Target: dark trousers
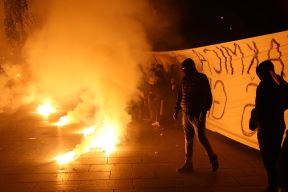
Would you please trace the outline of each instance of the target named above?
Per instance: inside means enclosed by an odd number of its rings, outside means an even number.
[[[288,192],[288,131],[286,131],[286,136],[282,145],[282,146],[279,159],[278,169],[278,173],[279,185],[283,190]]]
[[[258,128],[258,132],[257,134],[259,146],[262,158],[263,163],[267,174],[268,180],[268,185],[271,187],[277,187],[278,183],[278,178],[277,180],[278,175],[277,170],[277,165],[281,149],[281,145],[283,137],[284,129],[285,128],[278,128],[282,126],[281,125],[277,127],[274,123],[274,126],[267,126],[267,124],[264,128],[263,126]]]
[[[191,115],[184,112],[182,114],[182,125],[184,130],[185,142],[185,159],[186,163],[192,163],[193,145],[194,135],[196,134],[197,137],[199,142],[206,152],[209,157],[211,158],[216,155],[213,151],[211,146],[207,138],[205,133],[206,127],[206,112],[200,116],[200,114],[195,114]]]

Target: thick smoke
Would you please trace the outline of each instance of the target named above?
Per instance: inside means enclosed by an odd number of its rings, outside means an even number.
[[[149,6],[145,1],[139,0],[84,0],[53,0],[49,2],[48,13],[43,14],[48,18],[44,18],[41,30],[33,35],[27,42],[25,49],[26,59],[31,71],[33,81],[37,91],[36,95],[51,98],[56,101],[62,103],[72,101],[78,97],[80,101],[77,107],[69,113],[78,116],[89,114],[95,112],[95,119],[109,118],[121,123],[124,125],[129,122],[130,118],[126,111],[127,104],[136,92],[140,77],[138,66],[143,60],[149,48],[141,21],[141,17],[148,16],[149,10]],[[86,118],[78,117],[80,120]]]

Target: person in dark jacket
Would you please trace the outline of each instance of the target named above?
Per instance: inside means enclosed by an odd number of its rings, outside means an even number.
[[[177,170],[181,173],[192,171],[193,169],[192,161],[193,145],[193,140],[195,133],[200,143],[204,148],[208,155],[212,166],[212,170],[215,172],[219,167],[217,155],[214,152],[207,138],[205,133],[206,125],[206,115],[207,111],[211,108],[212,102],[212,95],[208,79],[206,75],[197,71],[194,62],[191,58],[186,58],[182,63],[182,69],[184,73],[184,76],[180,85],[176,103],[175,111],[173,115],[173,119],[177,119],[178,112],[181,110],[182,112],[182,125],[184,130],[185,142],[185,162],[183,166]]]
[[[286,132],[286,135],[282,145],[280,154],[278,166],[279,184],[280,192],[288,192],[288,129]]]
[[[276,192],[278,183],[277,174],[277,163],[279,156],[281,148],[281,144],[283,136],[285,129],[284,112],[283,93],[282,87],[285,82],[281,76],[277,75],[274,71],[274,67],[273,63],[269,60],[265,60],[258,65],[256,69],[257,75],[261,81],[257,87],[256,92],[256,98],[255,105],[257,124],[257,137],[261,155],[264,166],[267,174],[268,180],[268,185],[267,192]]]

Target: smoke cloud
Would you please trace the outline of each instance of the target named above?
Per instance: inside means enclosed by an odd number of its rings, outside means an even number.
[[[84,0],[50,0],[46,8],[47,12],[42,15],[42,29],[29,38],[24,50],[27,62],[29,66],[34,86],[37,91],[36,95],[51,98],[57,102],[64,103],[79,98],[78,106],[68,114],[76,116],[78,120],[82,120],[95,113],[94,119],[110,118],[125,125],[131,120],[126,111],[127,104],[130,100],[137,92],[137,85],[139,84],[140,76],[138,65],[142,63],[147,52],[150,48],[149,44],[146,39],[145,31],[141,23],[141,18],[150,12],[149,4],[145,1],[139,0]]]

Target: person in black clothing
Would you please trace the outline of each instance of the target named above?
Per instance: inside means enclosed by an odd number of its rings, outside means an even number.
[[[277,163],[279,156],[281,148],[281,144],[283,136],[285,129],[284,112],[283,97],[283,91],[281,88],[284,83],[286,83],[281,76],[277,75],[274,71],[274,65],[270,60],[266,60],[261,63],[257,66],[256,71],[257,75],[261,81],[257,87],[256,92],[256,97],[255,106],[257,126],[257,137],[261,155],[264,166],[267,174],[268,180],[268,187],[266,191],[272,192],[277,191],[278,180],[277,179]]]
[[[215,172],[219,167],[217,155],[213,151],[211,146],[205,134],[206,125],[206,115],[207,111],[211,108],[212,102],[212,95],[208,79],[206,75],[197,71],[194,62],[191,58],[188,58],[183,61],[182,65],[182,69],[184,73],[184,76],[180,85],[176,103],[175,111],[173,115],[173,119],[177,119],[178,112],[181,110],[182,112],[182,125],[184,130],[185,142],[185,162],[183,166],[177,170],[181,173],[188,172],[193,170],[192,160],[193,146],[193,139],[195,134],[196,134],[200,143],[204,148],[208,155],[211,163],[213,172]]]
[[[169,115],[170,118],[167,120],[170,127],[175,129],[179,128],[179,125],[180,121],[171,119],[171,115],[172,117],[175,111],[175,102],[177,98],[179,88],[179,84],[176,79],[175,77],[171,77],[170,82],[170,86],[168,97],[167,107],[167,111]]]
[[[279,165],[278,169],[279,169],[278,173],[279,177],[279,184],[280,192],[288,192],[288,129],[286,132],[286,135],[282,145],[279,160]]]
[[[158,80],[157,83],[157,85],[159,89],[159,96],[160,102],[158,112],[159,110],[159,122],[162,130],[168,126],[169,125],[167,119],[167,108],[168,104],[169,88],[170,83],[168,77],[167,73],[164,69],[164,65],[160,64],[155,65],[157,66],[155,73],[156,76]],[[171,115],[169,116],[170,118],[168,119],[171,119]]]

